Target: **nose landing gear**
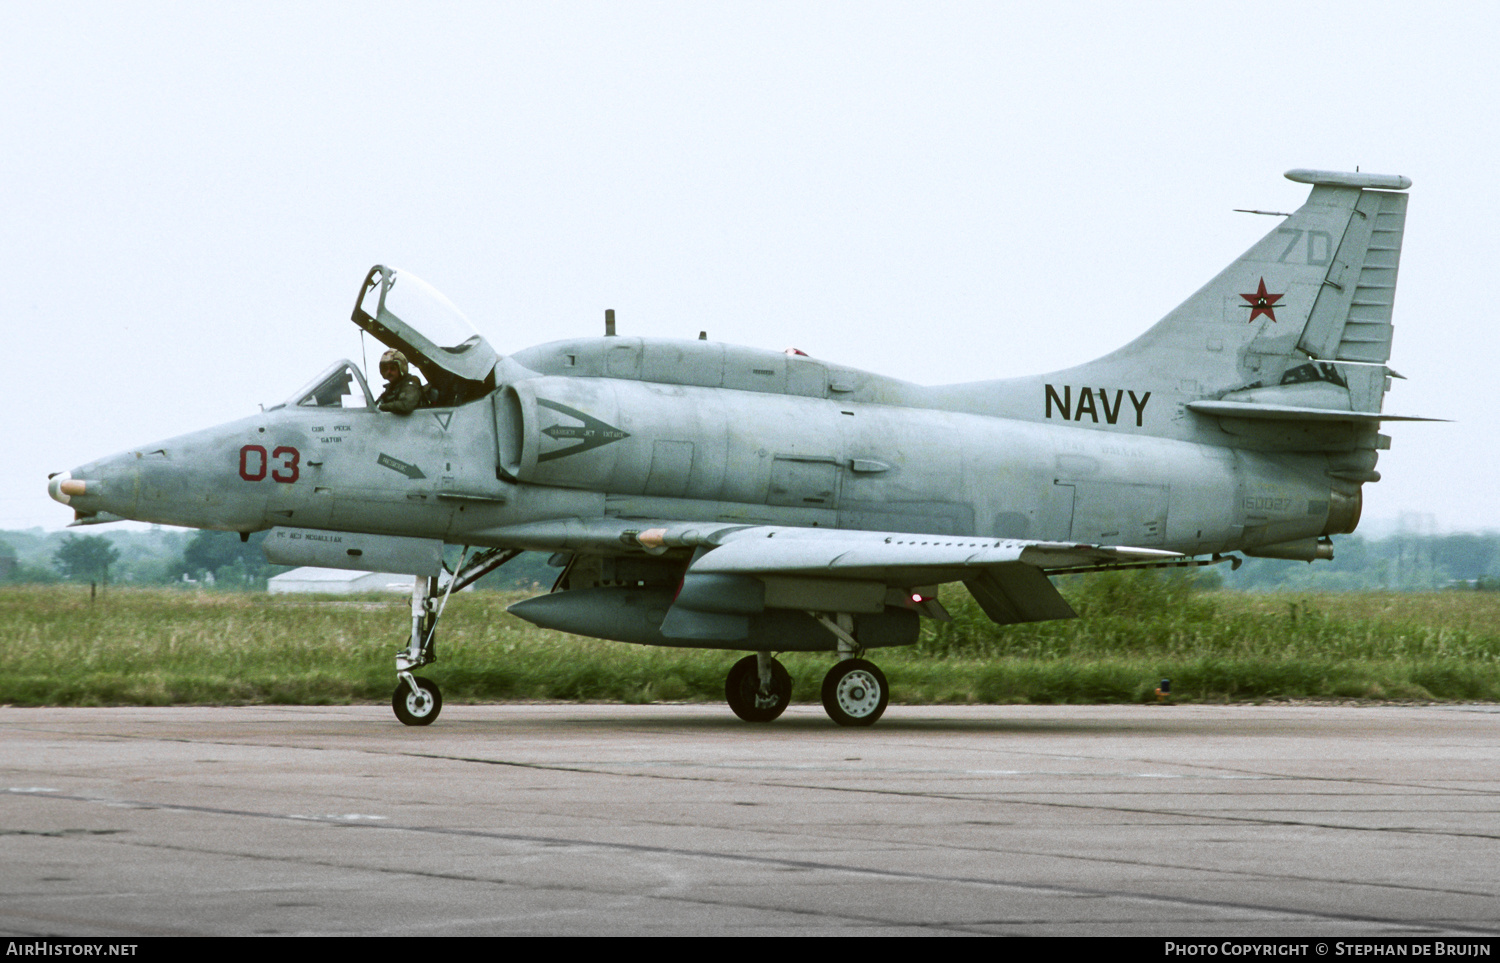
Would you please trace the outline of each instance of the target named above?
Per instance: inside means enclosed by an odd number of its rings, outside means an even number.
[[[441,585],[438,577],[419,576],[415,578],[411,600],[411,629],[407,646],[395,656],[398,684],[392,696],[392,707],[398,719],[407,726],[426,726],[436,720],[442,708],[442,695],[435,682],[411,674],[418,668],[436,662],[436,628],[452,592],[463,588],[519,555],[520,549],[488,549],[469,559],[466,546],[456,567]]]

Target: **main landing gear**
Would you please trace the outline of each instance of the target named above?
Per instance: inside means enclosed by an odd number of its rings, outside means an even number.
[[[442,694],[436,683],[412,673],[423,666],[436,662],[436,630],[438,622],[453,591],[463,588],[520,554],[517,549],[488,549],[469,559],[466,546],[456,568],[445,572],[446,578],[415,576],[411,604],[411,630],[407,647],[396,655],[396,673],[399,681],[392,698],[392,706],[397,718],[407,726],[424,726],[436,721],[442,707]]]
[[[889,696],[889,688],[885,677],[877,665],[862,659],[850,658],[839,662],[826,674],[822,687],[821,696],[825,710],[832,720],[842,726],[868,726],[877,721],[886,709]]]
[[[858,657],[863,651],[851,634],[853,619],[847,615],[817,617],[838,639],[839,661],[827,673],[822,684],[821,699],[826,712],[833,721],[842,726],[871,726],[880,718],[889,703],[889,685],[883,673],[875,664]],[[737,716],[748,722],[770,722],[783,713],[790,700],[792,681],[784,666],[769,653],[763,651],[742,659],[731,668],[726,679],[726,700]]]
[[[863,649],[853,636],[854,621],[851,615],[842,613],[835,616],[815,614],[816,619],[835,636],[840,661],[833,666],[825,676],[821,691],[821,700],[828,715],[836,723],[843,726],[871,726],[880,718],[888,705],[889,687],[883,672],[872,663],[861,658]]]
[[[792,689],[792,680],[784,666],[768,652],[760,652],[755,655],[745,657],[731,668],[726,681],[726,698],[731,709],[742,719],[749,722],[769,722],[780,716],[789,703]]]

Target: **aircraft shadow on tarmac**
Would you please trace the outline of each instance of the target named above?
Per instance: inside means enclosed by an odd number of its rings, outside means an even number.
[[[1057,715],[1044,718],[965,718],[942,714],[943,706],[901,707],[884,717],[879,728],[853,729],[838,726],[821,714],[789,712],[772,723],[763,725],[748,724],[732,716],[683,715],[660,710],[667,707],[621,706],[617,714],[600,715],[591,713],[574,717],[553,715],[501,720],[460,720],[457,709],[451,719],[445,719],[440,731],[491,732],[496,728],[523,726],[528,729],[616,731],[623,730],[718,732],[750,738],[781,733],[796,733],[798,738],[807,738],[807,734],[840,735],[912,733],[1068,733],[1118,735],[1131,732],[1180,731],[1180,720],[1146,716],[1123,723],[1117,719],[1067,718],[1068,707],[1057,707]]]

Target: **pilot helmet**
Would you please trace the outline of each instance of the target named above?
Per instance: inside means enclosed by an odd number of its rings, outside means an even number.
[[[380,360],[379,366],[383,373],[388,365],[393,365],[397,368],[400,377],[405,377],[408,373],[408,362],[403,353],[394,349],[385,351]]]

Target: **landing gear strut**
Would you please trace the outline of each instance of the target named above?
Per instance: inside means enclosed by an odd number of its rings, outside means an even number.
[[[416,575],[411,598],[411,629],[407,647],[396,655],[396,670],[399,681],[392,698],[393,711],[404,725],[425,726],[435,721],[442,707],[441,691],[431,680],[412,675],[415,670],[436,661],[436,628],[452,591],[463,588],[520,554],[518,549],[488,549],[469,559],[466,545],[455,569],[446,573],[446,579]]]

